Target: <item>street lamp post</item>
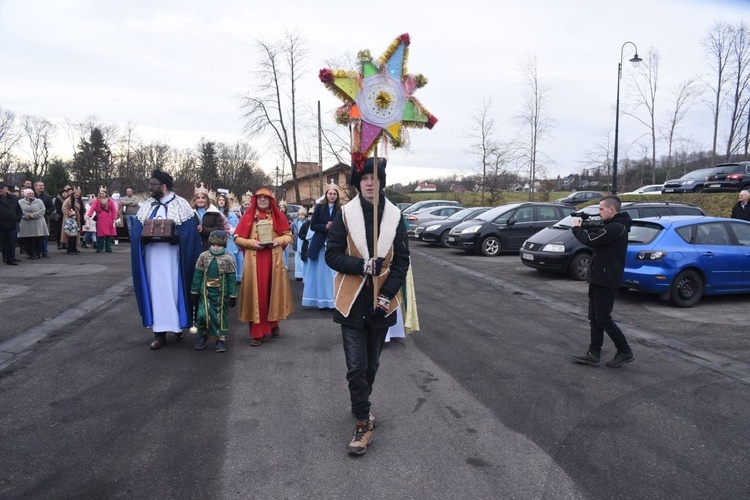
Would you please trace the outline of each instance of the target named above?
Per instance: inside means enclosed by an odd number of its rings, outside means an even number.
[[[614,148],[613,171],[611,191],[612,196],[617,194],[617,180],[618,156],[619,117],[620,95],[620,84],[622,72],[622,64],[624,52],[624,47],[629,44],[633,46],[635,50],[635,54],[633,58],[629,60],[636,68],[642,60],[638,55],[637,51],[637,47],[632,41],[626,41],[621,48],[621,58],[618,64],[617,92],[616,103],[616,118],[615,127]]]

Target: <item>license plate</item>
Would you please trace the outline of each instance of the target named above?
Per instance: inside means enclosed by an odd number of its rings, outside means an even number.
[[[459,239],[455,236],[449,236],[447,239],[449,243],[456,243],[457,239]]]
[[[526,253],[522,253],[521,255],[522,259],[527,260],[534,260],[534,256],[532,254]]]
[[[663,192],[674,192],[674,189],[672,188],[665,188],[664,187]]]
[[[707,187],[712,188],[719,188],[720,186],[720,184],[708,184]]]

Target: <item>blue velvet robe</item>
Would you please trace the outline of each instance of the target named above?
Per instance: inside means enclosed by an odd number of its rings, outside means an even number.
[[[179,237],[179,296],[178,309],[181,328],[186,328],[192,325],[191,305],[189,296],[197,259],[202,251],[201,239],[197,229],[197,224],[192,221],[186,221],[175,227]],[[141,221],[135,218],[130,239],[131,249],[131,263],[135,296],[144,327],[149,327],[153,325],[153,319],[150,294],[147,281],[144,261],[145,255],[145,250],[141,240],[143,228]],[[169,243],[150,243],[164,245]]]

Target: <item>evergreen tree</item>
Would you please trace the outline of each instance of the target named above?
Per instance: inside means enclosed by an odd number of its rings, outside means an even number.
[[[59,189],[70,183],[69,173],[66,164],[62,160],[55,158],[50,164],[47,174],[44,179],[45,188],[48,193],[57,193]]]
[[[108,145],[105,140],[101,131],[98,127],[94,127],[91,131],[88,140],[82,137],[73,161],[73,169],[76,179],[76,183],[80,186],[84,193],[97,193],[100,186],[108,187],[112,176],[112,154]]]
[[[199,177],[198,181],[204,183],[206,187],[215,189],[218,180],[218,159],[215,142],[208,141],[201,143],[200,148],[199,168],[198,171]]]

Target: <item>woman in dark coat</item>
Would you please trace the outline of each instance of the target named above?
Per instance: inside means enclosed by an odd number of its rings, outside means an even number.
[[[340,200],[338,190],[334,184],[327,188],[324,201],[316,205],[310,222],[309,233],[312,233],[308,250],[305,269],[302,305],[309,307],[316,307],[320,309],[334,309],[333,279],[334,273],[325,261],[325,245],[329,229],[336,215],[340,209]]]

